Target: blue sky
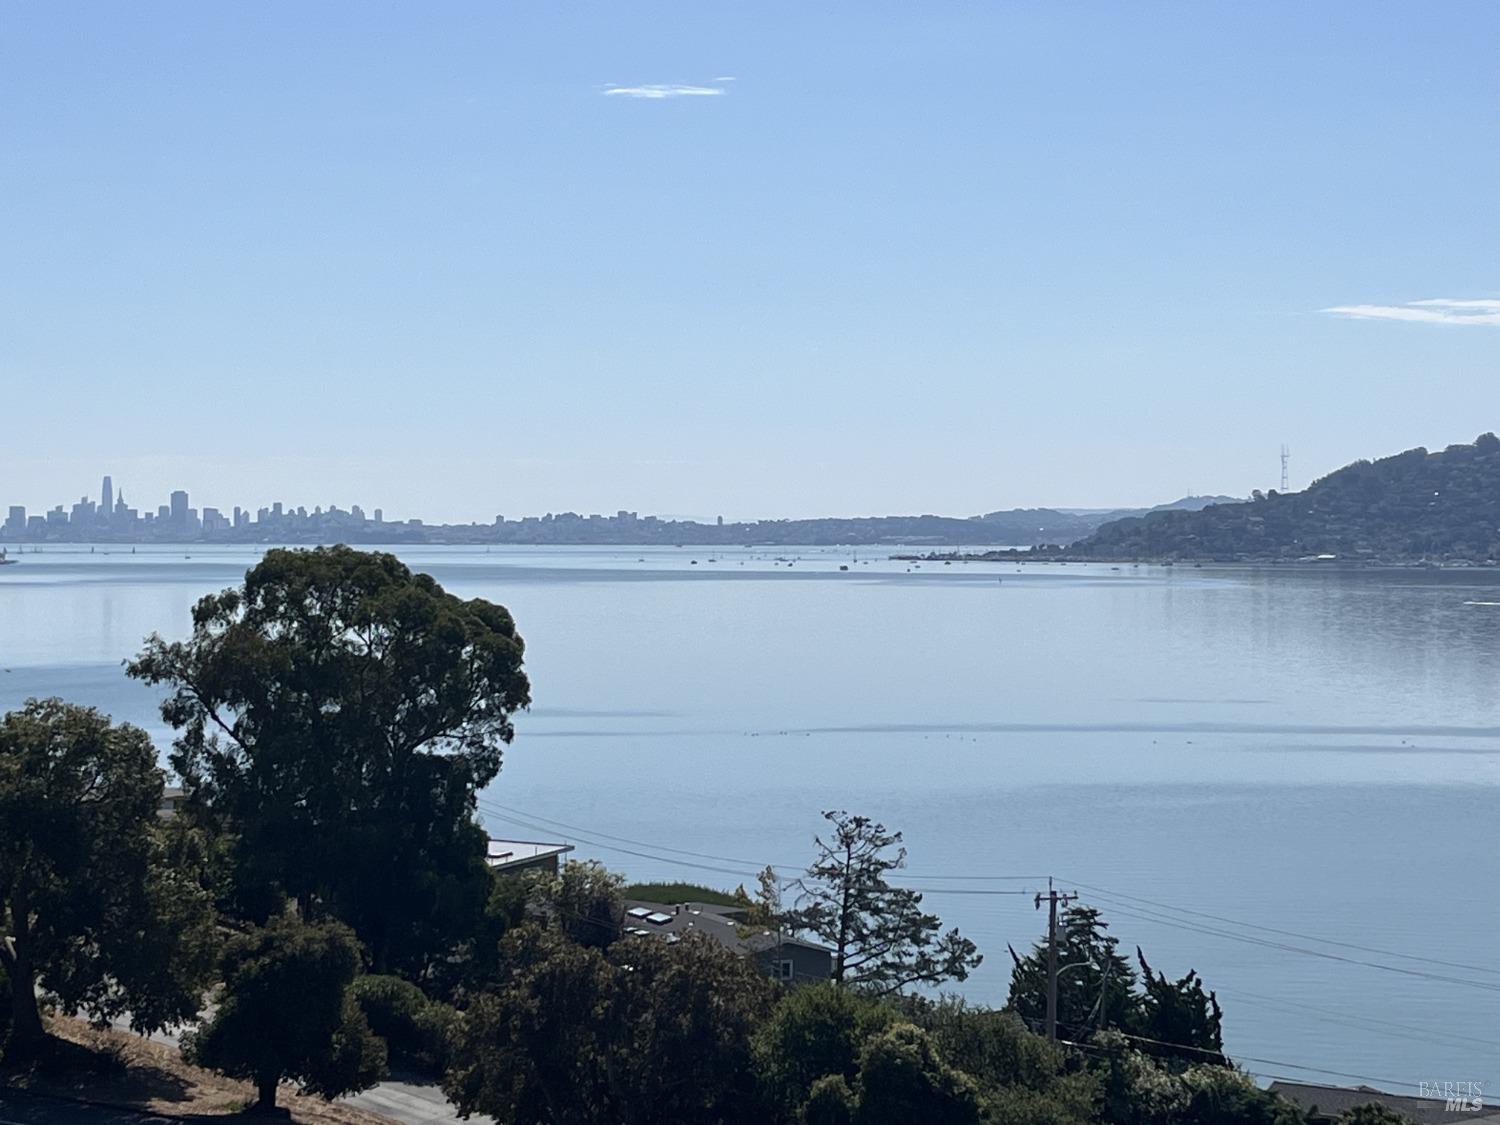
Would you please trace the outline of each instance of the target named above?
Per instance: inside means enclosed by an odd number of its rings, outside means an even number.
[[[201,504],[382,504],[389,515],[475,520],[569,508],[745,517],[931,511],[960,514],[1018,505],[1106,506],[1276,485],[1280,443],[1292,445],[1294,485],[1357,457],[1467,440],[1500,424],[1500,6],[1473,4],[310,4],[12,3],[0,39],[0,500],[40,507],[93,491],[108,470],[134,503],[156,504],[181,485]]]

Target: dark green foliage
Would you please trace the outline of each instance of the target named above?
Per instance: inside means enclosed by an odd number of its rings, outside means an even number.
[[[1104,1087],[1101,1119],[1109,1125],[1306,1125],[1305,1115],[1294,1105],[1258,1087],[1249,1076],[1230,1067],[1201,1063],[1184,1069],[1173,1068],[1133,1048],[1127,1038],[1119,1032],[1107,1030],[1096,1036],[1091,1058]]]
[[[1103,1029],[1115,1029],[1131,1037],[1137,1049],[1178,1066],[1205,1063],[1228,1065],[1222,1053],[1221,1011],[1214,993],[1205,989],[1194,970],[1175,982],[1152,968],[1137,948],[1141,978],[1118,951],[1118,940],[1108,933],[1108,926],[1095,908],[1075,904],[1061,913],[1058,955],[1058,1027],[1061,1038],[1086,1043]],[[1032,1028],[1041,1029],[1046,1021],[1046,940],[1039,940],[1027,957],[1015,957],[1008,1006]]]
[[[857,1104],[854,1117],[855,1125],[908,1125],[915,1121],[927,1125],[977,1125],[980,1119],[980,1096],[975,1081],[943,1060],[924,1031],[910,1024],[897,1024],[868,1040],[862,1052],[856,1090]]]
[[[623,879],[595,860],[581,862],[571,861],[562,865],[557,874],[537,873],[531,877],[531,904],[537,911],[546,915],[573,941],[586,946],[606,948],[618,938],[622,930],[624,906]]]
[[[457,1015],[451,1007],[431,1000],[416,986],[398,977],[386,975],[362,975],[355,978],[350,991],[373,1032],[385,1042],[389,1065],[433,1076],[441,1075],[446,1055],[446,1038]]]
[[[201,600],[194,609],[191,639],[172,644],[154,635],[129,669],[131,676],[172,688],[162,715],[179,733],[171,760],[190,795],[188,815],[230,842],[234,892],[254,921],[268,915],[278,893],[294,898],[306,920],[331,914],[353,925],[379,969],[420,976],[470,936],[466,928],[481,917],[491,883],[483,862],[484,835],[475,819],[475,792],[495,778],[512,731],[510,715],[530,701],[520,638],[506,609],[481,600],[460,601],[426,575],[414,574],[393,556],[334,547],[306,551],[272,550],[247,574],[243,586]]]
[[[472,932],[455,949],[452,955],[435,963],[422,980],[423,988],[432,995],[461,1003],[465,995],[492,984],[498,977],[500,944],[505,935],[523,923],[532,893],[531,877],[521,873],[490,872],[490,891],[481,915],[471,926]]]
[[[128,1013],[134,1029],[152,1030],[194,1019],[212,960],[212,918],[208,897],[192,876],[173,867],[156,816],[163,780],[150,739],[136,727],[116,725],[98,711],[54,700],[34,701],[0,721],[0,962],[10,983],[12,1048],[35,1046],[43,1036],[34,989],[39,977],[60,1009],[105,1022]]]
[[[183,1044],[183,1054],[190,1062],[255,1082],[261,1107],[274,1107],[278,1082],[295,1081],[306,1091],[331,1098],[372,1086],[385,1073],[386,1053],[350,992],[359,964],[359,946],[351,930],[335,922],[312,925],[285,916],[228,942],[220,964],[224,980],[216,1010]]]
[[[622,1120],[711,1125],[758,1125],[765,1120],[752,1063],[752,1036],[767,1017],[782,991],[750,962],[706,936],[690,934],[672,945],[652,938],[632,938],[616,943],[609,956],[617,971],[618,993],[611,1017],[621,1035],[610,1070]]]
[[[1058,949],[1058,1031],[1062,1038],[1084,1041],[1099,1027],[1120,1027],[1134,1032],[1138,1002],[1135,992],[1136,974],[1127,960],[1117,952],[1118,940],[1110,934],[1097,909],[1076,904],[1063,912],[1059,920],[1060,939]],[[1008,1005],[1033,1029],[1044,1029],[1046,1014],[1047,944],[1040,939],[1027,957],[1015,957]]]
[[[838,1074],[827,1074],[813,1083],[800,1117],[802,1125],[852,1125],[857,1106],[857,1102],[844,1077]]]
[[[1092,1120],[1100,1087],[1094,1075],[1079,1069],[1066,1049],[1030,1032],[1014,1012],[971,1006],[958,997],[945,997],[937,1001],[911,997],[902,1003],[907,1018],[928,1032],[935,1047],[947,1062],[971,1076],[980,1087],[988,1119],[1019,1125],[1081,1125]]]
[[[885,876],[904,866],[906,853],[899,832],[893,833],[866,817],[831,811],[823,813],[834,829],[830,841],[814,840],[820,854],[797,885],[797,905],[783,920],[791,930],[808,932],[833,949],[833,980],[879,994],[895,993],[911,984],[961,980],[982,961],[973,944],[953,929],[943,934],[938,916],[921,912],[922,895],[914,891],[890,885]]]
[[[607,952],[571,941],[561,930],[525,925],[505,938],[503,986],[479,995],[460,1019],[452,1040],[445,1090],[463,1112],[482,1112],[516,1125],[616,1122],[751,1123],[765,1120],[756,1099],[751,1066],[750,1035],[774,1002],[776,987],[742,959],[707,939],[691,937],[674,944],[634,939],[617,942]]]
[[[1137,954],[1141,968],[1144,993],[1140,998],[1138,1018],[1135,1022],[1144,1050],[1161,1058],[1176,1059],[1185,1064],[1208,1063],[1228,1065],[1222,1053],[1221,1012],[1215,993],[1205,990],[1195,971],[1190,971],[1181,980],[1171,981],[1165,975],[1154,971],[1138,947]]]
[[[768,1101],[789,1116],[803,1103],[818,1078],[832,1074],[851,1084],[857,1075],[860,1051],[866,1039],[888,1026],[895,1016],[890,1007],[872,998],[825,982],[790,990],[755,1037],[756,1061]]]
[[[1373,462],[1358,461],[1324,477],[1301,493],[1271,493],[1249,503],[1220,504],[1197,511],[1167,511],[1111,522],[1068,549],[1068,554],[1102,558],[1291,559],[1331,553],[1342,559],[1457,559],[1481,561],[1500,559],[1500,439],[1485,433],[1471,445],[1454,445],[1437,454],[1418,448]]]
[[[604,1066],[608,1053],[610,1028],[604,1022],[613,997],[614,971],[598,949],[577,945],[556,932],[526,925],[506,935],[502,943],[503,984],[476,996],[458,1022],[450,1046],[443,1091],[465,1113],[483,1112],[517,1125],[579,1125],[604,1119],[609,1097]]]

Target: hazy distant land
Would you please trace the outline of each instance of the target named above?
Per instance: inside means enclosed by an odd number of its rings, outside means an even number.
[[[1192,509],[1234,500],[1229,497],[1188,497],[1153,509],[1073,510],[1043,508],[1003,510],[966,518],[932,515],[713,522],[667,519],[622,510],[610,516],[569,512],[480,524],[428,524],[420,520],[394,521],[366,517],[360,508],[301,509],[264,508],[253,515],[236,509],[232,516],[207,507],[201,515],[186,506],[186,493],[178,493],[182,501],[146,518],[116,504],[106,519],[97,507],[82,501],[70,514],[57,507],[47,516],[7,520],[0,528],[0,542],[11,544],[84,543],[265,543],[599,545],[739,546],[748,545],[869,545],[924,544],[947,546],[1067,544],[1082,539],[1109,521],[1154,511]]]
[[[1419,447],[1375,461],[1360,460],[1319,479],[1302,492],[1258,492],[1247,502],[1217,503],[1194,510],[1161,510],[1109,520],[1085,537],[1032,551],[936,556],[967,559],[1028,557],[1089,561],[1328,562],[1486,564],[1500,563],[1500,438],[1486,432],[1470,444],[1454,444],[1437,453]]]

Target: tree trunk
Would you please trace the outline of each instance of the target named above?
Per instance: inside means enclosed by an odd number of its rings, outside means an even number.
[[[36,1000],[36,977],[30,944],[31,915],[24,884],[15,888],[11,897],[10,908],[15,932],[9,940],[0,942],[0,960],[11,983],[12,1001],[12,1022],[10,1041],[12,1048],[21,1052],[40,1043],[45,1037]]]
[[[10,1047],[20,1053],[41,1042],[45,1036],[36,999],[34,972],[30,963],[29,955],[18,949],[15,955],[6,958],[6,973],[11,983],[11,1018]]]
[[[257,1101],[254,1108],[259,1112],[271,1112],[275,1110],[279,1078],[279,1074],[273,1074],[268,1076],[262,1075],[257,1078]]]

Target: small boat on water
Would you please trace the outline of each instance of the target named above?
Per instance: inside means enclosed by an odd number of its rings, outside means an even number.
[[[0,547],[0,566],[9,565],[16,565],[19,560],[8,558],[7,555],[6,549]]]

